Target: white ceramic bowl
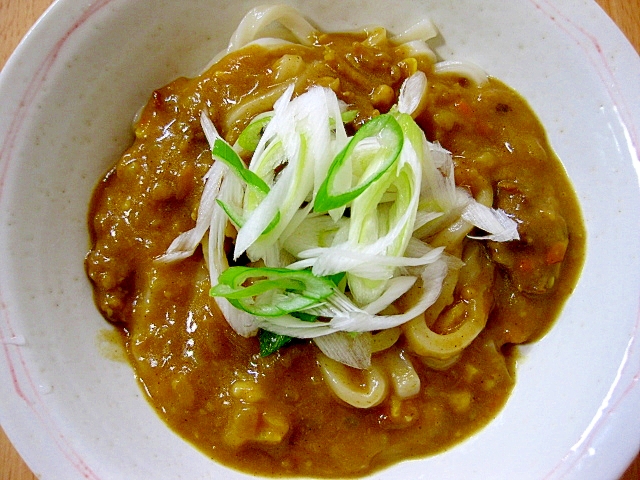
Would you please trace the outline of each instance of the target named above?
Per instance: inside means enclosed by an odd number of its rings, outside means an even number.
[[[25,39],[0,75],[0,418],[2,426],[35,473],[44,479],[198,479],[247,477],[217,465],[172,433],[146,403],[126,363],[109,360],[100,344],[101,332],[109,328],[94,306],[82,261],[89,244],[86,223],[88,201],[95,183],[129,143],[131,118],[153,90],[180,75],[194,75],[227,41],[235,25],[255,1],[189,0],[97,0],[90,2],[59,0]],[[504,479],[616,479],[640,447],[640,191],[638,182],[640,139],[640,62],[636,53],[594,2],[574,0],[433,0],[429,1],[393,0],[387,9],[374,0],[331,1],[290,1],[324,29],[343,30],[376,22],[398,32],[426,14],[440,27],[443,42],[436,48],[442,57],[470,59],[520,91],[538,113],[579,194],[588,230],[588,255],[581,280],[554,328],[543,340],[527,348],[519,364],[517,386],[503,411],[487,428],[448,452],[422,460],[406,462],[379,473],[373,478]]]

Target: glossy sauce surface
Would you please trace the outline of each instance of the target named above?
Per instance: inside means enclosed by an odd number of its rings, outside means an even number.
[[[229,56],[196,79],[180,79],[154,92],[135,126],[135,142],[96,188],[90,211],[89,225],[94,243],[86,261],[98,307],[106,318],[121,328],[131,363],[150,402],[171,428],[213,458],[229,466],[260,475],[359,476],[407,458],[437,453],[458,443],[490,421],[505,403],[515,381],[515,354],[511,345],[536,339],[549,328],[576,283],[584,254],[584,229],[577,201],[562,167],[549,147],[543,129],[523,98],[495,79],[480,87],[455,76],[435,76],[428,60],[411,58],[384,41],[372,46],[366,35],[320,35],[313,48],[292,46],[269,49],[251,47]],[[232,142],[249,121],[236,106],[253,99],[261,110],[270,110],[279,87],[295,80],[297,94],[314,84],[328,86],[360,113],[350,128],[354,130],[369,118],[387,110],[396,101],[399,86],[416,68],[426,71],[430,82],[426,110],[417,120],[431,141],[438,141],[454,155],[457,182],[475,194],[488,186],[494,192],[494,204],[520,219],[520,242],[481,244],[488,262],[496,266],[496,275],[487,287],[494,301],[487,327],[450,369],[434,370],[415,355],[410,358],[421,379],[422,390],[416,397],[402,400],[392,396],[376,408],[361,410],[342,403],[325,386],[312,344],[301,342],[261,359],[256,338],[242,338],[232,331],[208,295],[210,282],[200,249],[193,257],[170,266],[153,263],[177,235],[193,226],[204,175],[213,161],[198,121],[201,110],[206,107],[223,136]],[[434,326],[446,332],[448,325]]]

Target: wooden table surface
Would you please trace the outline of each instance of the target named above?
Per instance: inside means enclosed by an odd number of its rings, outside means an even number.
[[[20,40],[39,17],[52,2],[51,0],[0,0],[0,67],[4,66],[5,62]],[[638,52],[640,52],[640,0],[597,0],[601,6],[619,26]],[[0,479],[5,480],[33,480],[37,478],[29,469],[12,446],[3,431],[0,428]],[[621,480],[640,480],[640,454],[625,473]]]

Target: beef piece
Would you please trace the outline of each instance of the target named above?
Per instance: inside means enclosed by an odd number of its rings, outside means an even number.
[[[565,220],[559,213],[558,201],[552,189],[540,189],[534,190],[515,180],[503,180],[498,183],[494,205],[515,217],[519,223],[520,240],[508,242],[489,242],[488,246],[492,259],[506,269],[513,283],[519,291],[531,294],[544,294],[552,289],[559,274],[568,244],[568,230]]]

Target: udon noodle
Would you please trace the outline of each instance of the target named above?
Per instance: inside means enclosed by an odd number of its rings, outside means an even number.
[[[534,115],[522,99],[477,66],[460,60],[440,61],[427,44],[438,32],[428,19],[393,37],[382,26],[338,35],[321,32],[291,7],[278,5],[254,9],[243,19],[226,48],[196,79],[180,79],[157,91],[135,119],[135,142],[95,190],[90,216],[93,245],[86,262],[98,306],[108,320],[121,327],[133,366],[152,404],[173,428],[212,457],[239,469],[266,475],[357,476],[404,459],[438,452],[460,441],[489,421],[503,405],[513,384],[514,345],[534,340],[546,331],[577,280],[584,248],[584,231],[575,196]]]

